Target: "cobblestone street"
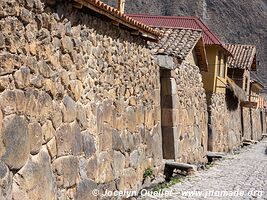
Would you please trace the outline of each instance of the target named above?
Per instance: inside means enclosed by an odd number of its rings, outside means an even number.
[[[214,166],[207,170],[198,172],[192,176],[166,190],[172,192],[172,195],[163,197],[162,199],[193,199],[191,200],[200,199],[223,199],[227,200],[232,199],[267,199],[267,138],[259,143],[242,149],[240,153],[235,155],[228,155],[225,159],[214,164]],[[234,191],[236,196],[223,196],[223,192],[228,192],[228,195]]]

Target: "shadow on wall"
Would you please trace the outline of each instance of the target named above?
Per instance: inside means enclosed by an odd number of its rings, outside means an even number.
[[[265,150],[265,155],[267,155],[267,146]]]
[[[235,95],[231,90],[227,88],[226,91],[225,99],[227,108],[230,111],[234,111],[238,109],[239,100],[238,99]]]

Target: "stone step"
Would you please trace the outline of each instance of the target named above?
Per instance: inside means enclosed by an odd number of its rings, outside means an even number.
[[[259,142],[254,140],[243,139],[243,143],[246,142],[253,144],[255,144]]]
[[[254,143],[248,142],[243,142],[243,146],[248,146],[253,144]]]
[[[210,158],[219,158],[217,159],[223,158],[226,154],[222,152],[207,152],[207,157]]]
[[[189,164],[185,163],[179,163],[174,161],[168,160],[166,160],[165,163],[165,168],[166,166],[170,168],[177,169],[184,171],[197,171],[197,167],[194,165]]]
[[[170,181],[171,176],[172,177],[174,169],[175,170],[180,170],[186,172],[186,174],[190,174],[196,171],[197,171],[197,167],[194,165],[189,164],[185,163],[180,163],[176,162],[173,160],[164,160],[165,164],[164,173],[166,181]]]

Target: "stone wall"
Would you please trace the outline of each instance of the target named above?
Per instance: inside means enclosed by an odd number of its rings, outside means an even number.
[[[90,194],[93,188],[116,190],[128,189],[139,190],[142,183],[145,169],[152,168],[156,177],[162,169],[162,158],[160,118],[160,94],[159,71],[152,58],[150,52],[145,46],[146,41],[137,37],[131,36],[129,32],[91,15],[89,10],[83,12],[72,7],[70,1],[11,0],[1,0],[0,5],[0,121],[0,175],[0,199],[91,199],[96,199]]]
[[[232,92],[227,89],[226,95],[222,93],[212,94],[208,94],[209,116],[209,139],[208,144],[209,142],[208,149],[211,151],[219,152],[221,151],[228,152],[236,148],[241,145],[242,128],[241,123],[241,110],[237,99]]]
[[[251,118],[252,120],[251,116],[252,114],[251,109],[244,107],[242,109],[243,125],[244,126],[243,133],[243,138],[247,140],[251,140],[252,136],[251,135],[252,131],[251,133],[251,125],[252,123]]]
[[[202,163],[206,161],[205,156],[207,152],[207,122],[208,118],[207,113],[206,95],[203,87],[202,78],[198,67],[190,64],[188,62],[184,62],[172,71],[168,70],[165,74],[161,74],[162,92],[165,97],[162,103],[163,108],[162,113],[162,124],[163,128],[162,132],[163,136],[163,147],[170,147],[171,143],[168,139],[170,138],[169,132],[172,132],[173,134],[170,140],[174,140],[174,157],[177,162],[194,163]]]
[[[243,110],[244,128],[244,139],[251,140],[261,140],[262,138],[262,134],[265,134],[266,132],[266,125],[265,116],[264,112],[260,109],[250,108],[244,107]]]

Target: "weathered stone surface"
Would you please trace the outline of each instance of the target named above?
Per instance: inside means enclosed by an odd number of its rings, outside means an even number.
[[[85,179],[85,180],[80,181],[77,186],[77,191],[75,199],[80,200],[96,200],[97,198],[97,196],[94,196],[92,193],[94,189],[97,189],[97,184],[93,181],[89,179]]]
[[[101,184],[101,188],[116,189],[115,185],[123,175],[112,168],[113,163],[122,173],[125,168],[132,166],[140,170],[132,186],[142,184],[141,169],[148,163],[154,166],[152,152],[141,136],[150,131],[158,121],[158,111],[155,106],[159,101],[159,83],[159,68],[155,64],[150,52],[146,47],[144,37],[133,37],[128,30],[124,30],[88,13],[81,12],[67,3],[60,3],[55,6],[56,1],[27,0],[9,1],[0,1],[0,31],[0,99],[2,118],[7,119],[15,114],[22,116],[28,128],[25,118],[30,122],[29,128],[28,145],[11,145],[6,146],[3,142],[9,122],[3,124],[0,142],[0,157],[14,157],[12,161],[21,163],[13,169],[17,180],[21,176],[16,173],[25,163],[28,158],[26,175],[21,178],[19,182],[12,182],[13,199],[54,199],[50,192],[42,197],[41,182],[39,186],[29,173],[31,165],[34,173],[40,169],[41,162],[34,161],[37,157],[41,159],[43,152],[39,147],[48,148],[46,153],[57,165],[56,169],[61,172],[63,176],[58,176],[58,183],[62,180],[61,186],[56,186],[57,199],[66,199],[85,198],[83,193],[92,187],[83,180],[91,179]],[[74,166],[79,172],[76,178],[72,177],[71,171],[66,174],[60,171],[61,167],[71,165],[71,160],[55,162],[62,157],[72,157],[80,164]],[[14,128],[12,138],[20,137],[25,130]],[[135,164],[137,150],[141,158]],[[114,164],[113,151],[118,162]],[[42,165],[51,165],[51,159]],[[28,147],[26,156],[24,146]],[[7,154],[10,150],[12,146],[12,154]],[[35,177],[40,178],[43,172]],[[17,153],[13,155],[13,147]],[[147,162],[145,156],[150,157]],[[118,177],[116,182],[114,176]]]
[[[47,148],[50,156],[53,160],[55,158],[57,154],[57,151],[56,140],[54,136],[47,144]]]
[[[1,105],[2,108],[4,113],[7,114],[12,114],[16,112],[16,111],[20,111],[21,112],[25,111],[26,105],[25,96],[23,91],[19,90],[15,89],[17,90],[5,90],[0,97]]]
[[[43,125],[41,128],[41,130],[43,138],[43,143],[47,143],[50,140],[56,135],[56,131],[55,131],[51,121],[49,120],[47,120]]]
[[[134,168],[136,168],[137,167],[139,163],[138,164],[139,160],[139,154],[138,150],[134,150],[130,155],[130,166]],[[160,149],[159,151],[161,151]]]
[[[62,156],[64,157],[57,158],[53,163],[53,170],[57,180],[57,186],[66,188],[71,187],[76,184],[76,180],[78,177],[78,173],[79,165],[78,158],[74,156]]]
[[[38,61],[39,72],[42,76],[46,78],[50,78],[52,75],[52,71],[49,65],[44,61],[40,61],[39,63]]]
[[[12,182],[12,174],[9,170],[7,166],[6,166],[4,162],[0,161],[0,199],[11,199]]]
[[[52,172],[51,165],[51,161],[48,153],[45,147],[43,147],[40,152],[36,155],[30,157],[26,164],[14,177],[12,198],[15,200],[20,200],[21,198],[30,200],[39,199],[45,200],[46,199],[52,199],[50,200],[56,199],[56,183],[55,178]]]
[[[98,157],[97,164],[98,173],[97,182],[102,183],[108,182],[112,180],[113,178],[111,163],[111,155],[107,152],[104,151],[104,152],[99,153]]]
[[[83,133],[82,131],[82,143],[83,151],[86,157],[90,158],[96,151],[96,144],[95,137],[87,132],[88,131],[84,131]]]
[[[62,39],[62,45],[65,52],[67,52],[67,53],[72,51],[73,49],[73,43],[71,38],[67,36],[64,36]]]
[[[77,80],[74,80],[70,81],[70,89],[72,92],[76,101],[78,101],[81,97],[81,96],[83,93],[83,85],[81,81]]]
[[[86,113],[87,108],[83,107],[85,106],[79,105],[77,107],[77,120],[82,130],[84,130],[88,127],[88,123]]]
[[[25,118],[17,115],[12,115],[8,117],[5,117],[3,121],[2,140],[2,144],[5,144],[4,148],[2,146],[0,149],[4,149],[4,153],[3,154],[1,158],[1,160],[7,164],[11,169],[20,169],[26,162],[29,156],[30,150],[30,143],[27,123]]]
[[[28,87],[28,86],[30,83],[30,69],[27,67],[21,67],[20,70],[16,71],[14,74],[14,76],[15,82],[19,88],[23,88]]]
[[[53,113],[51,118],[52,124],[53,122],[53,126],[56,130],[62,123],[63,119],[61,111],[61,107],[58,102],[53,102]]]
[[[63,114],[63,122],[71,122],[75,120],[76,118],[77,112],[77,108],[75,103],[73,99],[68,96],[65,96],[63,100],[64,107],[62,112]]]
[[[97,175],[97,161],[96,157],[93,157],[89,159],[87,165],[86,169],[88,178],[89,178],[93,180],[95,180]]]
[[[124,148],[122,140],[119,133],[116,129],[113,129],[112,132],[112,149],[115,150],[120,151],[124,151]]]
[[[116,179],[123,175],[123,170],[125,166],[125,159],[124,155],[120,152],[118,151],[114,151],[113,154],[113,161],[112,165],[113,173],[114,178]]]
[[[30,143],[30,153],[33,154],[37,154],[39,151],[42,145],[42,128],[39,123],[35,122],[34,123],[30,123],[28,126],[28,131]]]
[[[64,124],[59,127],[56,132],[57,149],[58,153],[57,154],[58,156],[69,155],[77,155],[81,153],[82,149],[82,138],[79,126],[78,126],[77,122],[73,122],[71,125],[67,124]]]

